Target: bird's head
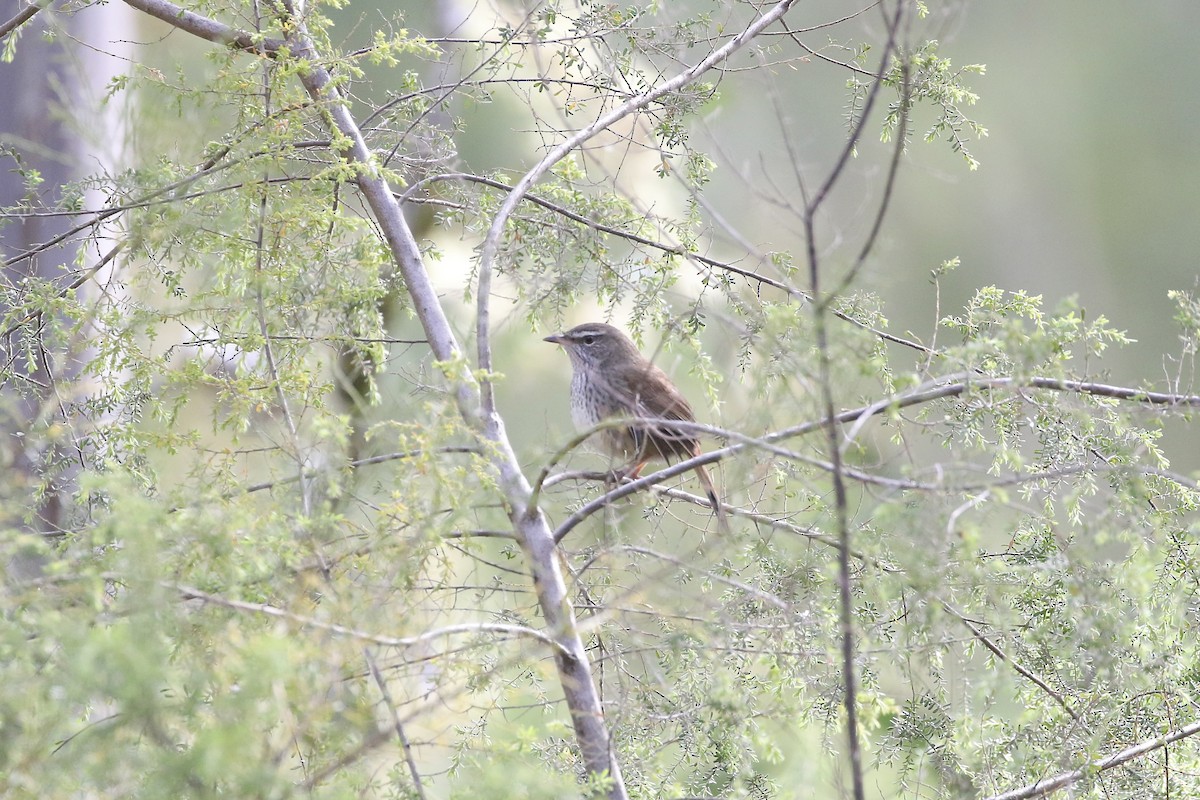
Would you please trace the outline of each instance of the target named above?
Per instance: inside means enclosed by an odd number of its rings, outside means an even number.
[[[636,362],[641,360],[641,355],[630,339],[618,329],[608,324],[592,322],[579,325],[569,330],[545,337],[544,341],[560,345],[567,353],[575,368],[585,367],[602,368],[618,360],[634,358]]]

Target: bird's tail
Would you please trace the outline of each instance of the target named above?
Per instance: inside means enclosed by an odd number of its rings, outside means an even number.
[[[719,499],[715,486],[707,470],[702,464],[695,468],[695,472],[705,492],[716,515],[719,530],[723,534],[730,534],[730,528],[725,510]]]

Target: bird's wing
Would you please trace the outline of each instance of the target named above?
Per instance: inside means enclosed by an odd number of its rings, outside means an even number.
[[[639,376],[639,380],[628,382],[640,390],[635,393],[630,386],[629,396],[634,398],[633,406],[627,411],[633,416],[653,420],[678,420],[686,422],[694,422],[694,415],[687,401],[660,369],[648,364],[647,369]],[[631,431],[639,449],[651,452],[666,460],[677,457],[686,457],[692,454],[698,445],[698,440],[694,432],[676,427],[662,421],[631,426]]]

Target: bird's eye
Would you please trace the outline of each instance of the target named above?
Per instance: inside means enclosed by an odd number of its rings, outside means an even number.
[[[588,335],[582,338],[585,345],[590,345],[594,344],[596,340],[596,336],[592,335]]]

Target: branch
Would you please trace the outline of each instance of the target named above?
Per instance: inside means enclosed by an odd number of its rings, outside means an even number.
[[[676,254],[710,268],[735,274],[754,282],[780,290],[792,298],[807,302],[810,298],[809,293],[781,281],[751,270],[738,267],[733,263],[712,258],[698,252],[660,241],[595,220],[533,194],[526,192],[523,199],[599,232],[619,237],[627,241],[667,253]],[[413,201],[413,196],[425,186],[441,181],[458,180],[477,183],[509,192],[515,191],[514,186],[490,178],[468,173],[448,173],[428,177],[413,184],[398,198],[401,203]],[[930,355],[935,354],[932,349],[920,343],[874,327],[841,310],[829,309],[840,320],[871,333],[879,339]],[[693,197],[703,205],[703,196],[693,192]],[[711,215],[715,215],[713,208],[705,208]]]
[[[414,785],[414,790],[417,800],[427,800],[418,768],[416,764],[411,745],[404,728],[404,722],[401,718],[384,678],[374,658],[368,649],[364,649],[364,656],[371,674],[380,690],[381,695],[388,709]]]
[[[814,300],[814,329],[819,360],[819,388],[827,450],[832,464],[833,512],[836,531],[841,547],[838,557],[838,616],[841,643],[842,703],[844,709],[852,790],[855,800],[864,800],[865,795],[857,703],[858,677],[855,662],[854,615],[850,555],[852,534],[848,517],[848,501],[842,451],[838,441],[839,432],[834,412],[833,367],[828,337],[827,310],[837,295],[833,292],[823,295],[821,287],[821,273],[816,237],[815,217],[842,173],[858,142],[882,85],[895,43],[906,0],[897,0],[895,13],[889,18],[884,14],[888,27],[888,36],[877,75],[870,88],[860,121],[845,144],[839,158],[815,196],[806,202],[802,219],[807,257],[810,289]],[[886,197],[880,215],[886,210]]]
[[[2,40],[15,30],[28,21],[39,12],[50,5],[53,0],[43,0],[40,2],[30,4],[4,23],[0,24],[0,40]]]
[[[535,639],[561,653],[564,648],[551,637],[537,630],[520,625],[484,623],[463,623],[430,630],[413,637],[394,637],[378,635],[296,614],[272,605],[228,599],[187,586],[163,582],[164,587],[179,592],[184,599],[197,600],[235,610],[259,614],[295,623],[303,627],[322,630],[338,635],[383,646],[405,648],[447,636],[468,633],[499,633]]]
[[[811,542],[817,542],[834,550],[841,551],[841,543],[835,538],[814,528],[806,528],[769,515],[744,509],[734,506],[726,506],[727,514],[750,520],[759,526],[781,531],[804,539]],[[884,573],[891,574],[903,574],[903,570],[860,550],[851,549],[850,555],[857,560]],[[710,508],[708,499],[682,490],[668,487],[653,487],[652,491],[665,496],[684,500],[698,506]]]
[[[217,165],[232,151],[236,142],[230,142],[221,147],[201,164],[195,172],[178,180],[151,192],[140,199],[129,203],[112,206],[98,211],[64,212],[53,212],[54,215],[79,216],[87,214],[88,218],[57,235],[3,261],[0,267],[6,268],[43,252],[86,229],[97,225],[126,210],[152,206],[156,198],[170,196],[170,201],[202,196],[210,192],[203,192],[190,195],[178,195],[177,190],[193,183],[218,169]],[[47,214],[16,212],[8,215],[18,218],[34,216],[45,216]],[[265,121],[260,121],[242,133],[245,135],[262,125]],[[263,153],[251,153],[246,158],[254,157]],[[221,170],[231,165],[226,164]]]
[[[635,553],[652,557],[675,565],[688,571],[698,572],[713,581],[736,589],[752,597],[774,606],[783,611],[791,611],[791,605],[777,596],[761,590],[757,588],[715,572],[699,568],[695,565],[673,556],[643,547],[631,545],[623,545],[620,549]]]
[[[266,57],[274,58],[287,45],[285,41],[239,30],[218,21],[188,11],[172,3],[161,0],[125,0],[128,5],[177,28],[207,41]]]
[[[72,282],[58,291],[55,295],[56,298],[61,298],[80,287],[88,280],[109,264],[125,246],[125,241],[119,241],[91,267],[86,269]],[[43,310],[36,310],[29,313],[0,333],[0,339],[7,340],[10,335],[31,321],[43,315]]]
[[[938,599],[945,611],[958,619],[985,648],[1002,661],[1008,664],[1019,674],[1033,683],[1049,696],[1077,723],[1081,723],[1081,718],[1067,703],[1063,696],[1048,685],[1045,681],[1005,653],[980,630],[974,623],[944,600]]]
[[[894,145],[879,206],[874,216],[871,228],[853,264],[847,269],[830,295],[831,298],[838,296],[853,283],[866,263],[880,232],[893,196],[899,169],[901,157],[906,151],[909,116],[912,89],[909,62],[904,60],[901,64],[901,104]],[[881,65],[881,73],[878,79],[881,83],[886,65]],[[898,10],[894,25],[899,26],[900,14]],[[869,104],[864,110],[864,114],[869,113]]]
[[[999,377],[972,379],[972,373],[951,375],[950,382],[930,382],[908,392],[888,397],[867,406],[838,413],[831,419],[838,425],[854,423],[850,433],[856,433],[867,420],[885,412],[922,404],[979,390],[1017,390],[1029,388],[1090,395],[1171,408],[1200,408],[1200,395],[1178,395],[1098,383],[1063,379]],[[753,440],[741,442],[685,460],[622,485],[588,503],[576,511],[554,530],[555,541],[560,541],[575,527],[597,511],[617,500],[672,477],[691,471],[697,466],[707,466],[751,448],[808,434],[829,424],[823,419],[790,427]]]
[[[356,469],[362,467],[417,457],[431,453],[456,454],[461,453],[476,454],[480,452],[478,448],[463,446],[445,446],[428,450],[422,449],[390,453],[354,460],[344,464],[334,464],[324,467],[310,467],[305,469],[303,473],[273,480],[257,483],[225,494],[222,499],[228,499],[242,495],[267,490],[286,485],[339,468]],[[179,511],[177,507],[170,511]]]
[[[782,282],[753,271],[740,268],[729,262],[717,260],[694,251],[688,251],[678,246],[656,240],[603,223],[575,212],[563,206],[527,192],[523,199],[598,232],[616,236],[630,242],[680,256],[711,268],[729,272],[806,300],[808,295]],[[425,186],[439,181],[458,180],[476,183],[509,192],[515,191],[513,186],[493,179],[468,173],[450,173],[427,177],[408,188],[401,198],[402,203]]]
[[[1200,733],[1200,722],[1194,722],[1158,737],[1143,742],[1111,755],[1088,762],[1085,766],[1011,791],[989,797],[984,800],[1023,800],[1042,797],[1067,787],[1081,780],[1124,764],[1173,743]]]

